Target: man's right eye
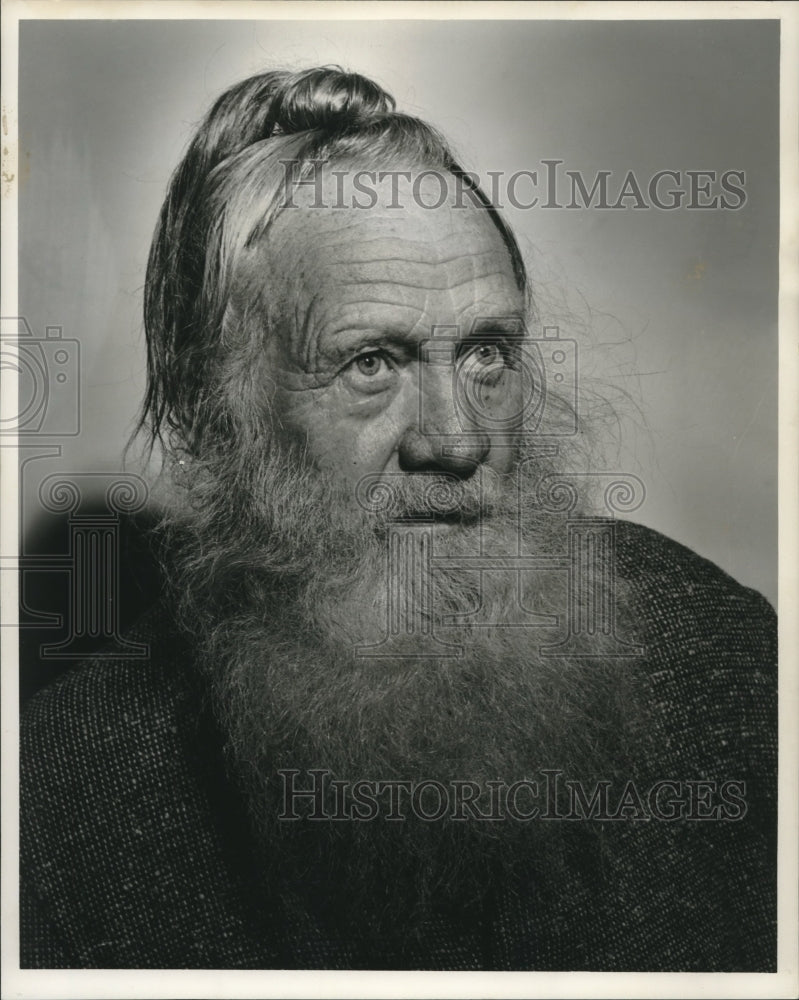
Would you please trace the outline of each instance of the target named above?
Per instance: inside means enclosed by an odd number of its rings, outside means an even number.
[[[385,365],[384,359],[377,353],[365,353],[356,358],[354,362],[360,373],[366,376],[375,376],[380,374],[381,366]]]
[[[350,386],[361,392],[376,393],[388,388],[392,385],[397,373],[389,358],[381,351],[376,350],[362,352],[350,362],[343,371],[343,375]]]

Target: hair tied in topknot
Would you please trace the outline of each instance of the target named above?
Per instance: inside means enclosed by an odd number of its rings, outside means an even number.
[[[358,74],[346,72],[338,67],[321,67],[294,75],[287,80],[284,91],[276,95],[272,116],[277,132],[288,134],[310,130],[336,130],[391,113],[395,107],[395,100],[374,82]]]
[[[355,169],[397,163],[448,173],[463,179],[495,224],[510,254],[517,285],[524,292],[528,286],[523,259],[513,233],[469,173],[460,169],[444,137],[419,117],[396,113],[394,99],[375,83],[358,74],[327,66],[300,71],[272,70],[241,80],[221,94],[203,119],[170,182],[152,242],[145,284],[148,386],[138,425],[151,446],[160,441],[172,455],[205,457],[240,441],[242,407],[233,398],[250,389],[228,381],[235,370],[248,379],[252,362],[249,350],[260,351],[265,330],[254,331],[251,345],[234,344],[225,332],[238,261],[257,239],[269,239],[269,228],[285,203],[288,180],[298,180],[312,163],[348,164]],[[291,136],[288,141],[270,141],[281,134]],[[269,296],[269,282],[265,276],[263,296]],[[293,173],[287,178],[286,163],[291,164]]]

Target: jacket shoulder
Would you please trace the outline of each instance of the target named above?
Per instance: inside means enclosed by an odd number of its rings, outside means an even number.
[[[616,525],[617,557],[621,573],[634,584],[635,590],[651,599],[656,611],[666,609],[667,605],[678,605],[682,615],[693,609],[696,615],[701,617],[703,612],[725,606],[749,614],[753,623],[759,623],[768,630],[773,630],[776,624],[776,616],[769,602],[755,590],[745,587],[715,564],[684,545],[652,529],[633,522],[617,521]]]
[[[755,590],[742,585],[716,565],[684,546],[651,529],[629,522],[618,522],[616,528],[616,550],[617,570],[629,588],[634,616],[655,661],[666,656],[673,666],[678,662],[686,664],[696,657],[718,670],[728,669],[725,681],[742,680],[746,683],[776,685],[777,621],[774,610],[767,600]]]
[[[634,523],[616,522],[616,550],[618,574],[627,582],[643,645],[637,677],[643,692],[643,750],[634,765],[645,796],[659,787],[681,804],[677,819],[625,825],[618,831],[617,890],[626,900],[653,899],[650,910],[620,914],[616,941],[639,941],[641,954],[662,954],[661,969],[764,971],[776,968],[777,620],[771,605],[757,592],[740,584],[712,562],[663,535]]]
[[[772,801],[776,793],[777,718],[777,634],[775,610],[759,593],[738,583],[716,565],[682,545],[650,529],[628,522],[617,522],[617,568],[631,590],[633,614],[644,649],[641,666],[650,711],[649,718],[653,740],[661,749],[661,759],[686,772],[723,773],[725,778],[750,777],[764,797]]]
[[[84,967],[248,966],[250,942],[244,927],[241,882],[222,824],[239,822],[235,802],[224,800],[223,754],[193,681],[190,649],[169,624],[168,615],[158,611],[129,635],[150,645],[150,656],[142,660],[88,660],[34,696],[22,718],[20,748],[20,872],[29,917],[22,939],[23,964],[34,967],[47,963],[42,954],[65,955],[62,965]]]

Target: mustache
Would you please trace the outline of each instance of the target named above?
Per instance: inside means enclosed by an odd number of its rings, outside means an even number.
[[[391,523],[446,523],[473,524],[495,513],[510,484],[507,479],[488,467],[483,467],[467,477],[441,472],[419,473],[373,473],[360,478],[355,488],[355,498],[357,505],[369,518],[378,531]]]
[[[468,476],[441,470],[412,472],[390,470],[365,474],[355,482],[346,482],[331,472],[311,466],[301,448],[262,442],[258,448],[215,454],[192,463],[178,478],[161,522],[162,554],[166,578],[174,581],[173,593],[178,607],[196,611],[216,605],[233,608],[238,589],[250,575],[266,589],[298,588],[320,578],[319,569],[325,566],[328,579],[344,580],[364,562],[374,565],[383,555],[393,527],[422,524],[447,526],[445,546],[463,551],[480,544],[476,536],[483,530],[497,537],[520,533],[551,538],[557,519],[539,509],[534,483],[552,470],[547,460],[520,447],[509,470],[501,473],[486,465],[475,466]],[[185,571],[193,586],[180,582]]]

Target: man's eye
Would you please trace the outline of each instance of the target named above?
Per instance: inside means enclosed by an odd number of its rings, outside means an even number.
[[[494,343],[479,344],[470,351],[468,356],[475,362],[481,365],[487,366],[504,365],[504,356],[498,344]]]
[[[364,352],[352,359],[347,365],[342,373],[347,383],[355,390],[362,393],[378,393],[393,385],[397,372],[391,361],[382,351],[375,350]]]
[[[355,359],[354,363],[358,371],[365,376],[376,376],[382,374],[387,368],[385,360],[382,356],[376,353],[364,353]]]
[[[508,366],[508,359],[502,343],[495,341],[486,341],[471,345],[462,354],[459,365],[462,376],[473,377],[483,379],[499,378]]]

